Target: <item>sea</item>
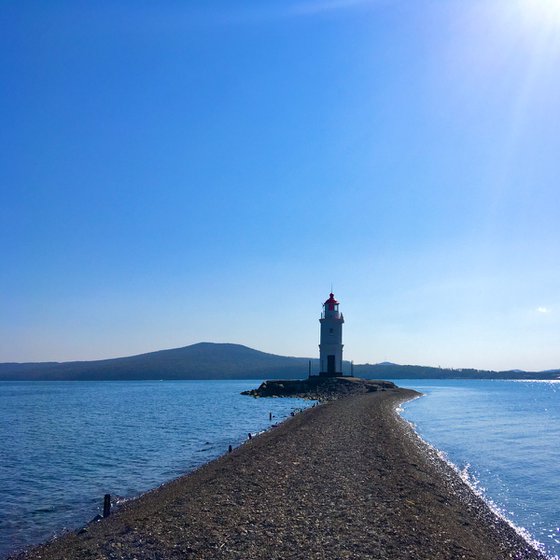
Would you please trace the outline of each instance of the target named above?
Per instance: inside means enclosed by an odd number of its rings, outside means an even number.
[[[462,478],[522,535],[548,556],[556,560],[560,559],[560,381],[446,380],[394,380],[399,385],[420,391],[425,395],[402,406],[401,415],[410,422],[422,438],[439,451],[441,457],[453,465]]]
[[[102,512],[104,494],[110,494],[114,506],[190,471],[247,441],[249,434],[256,434],[302,409],[314,405],[313,401],[287,398],[257,399],[241,395],[241,391],[257,387],[261,381],[218,381],[0,382],[0,558],[84,525]]]
[[[229,445],[240,446],[253,434],[266,430],[274,423],[314,403],[295,399],[255,399],[240,395],[241,391],[256,387],[260,381],[228,381],[48,382],[0,382],[0,558],[69,530],[78,529],[102,511],[103,494],[111,494],[114,506],[194,469],[227,451]],[[451,380],[395,380],[398,385],[416,389],[425,395],[402,406],[401,414],[493,508],[550,557],[558,560],[560,553],[560,382]]]

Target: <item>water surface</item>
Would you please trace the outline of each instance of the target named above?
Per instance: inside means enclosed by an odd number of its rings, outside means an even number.
[[[557,558],[560,553],[560,382],[555,381],[396,380],[396,384],[423,392],[426,396],[404,404],[403,416],[414,424],[420,435],[431,444],[443,452],[467,479],[507,518],[541,544],[548,555]]]
[[[296,399],[256,399],[239,395],[241,391],[258,386],[259,381],[33,382],[0,382],[0,490],[3,500],[0,518],[0,558],[26,545],[40,542],[67,528],[78,528],[101,511],[103,494],[109,493],[118,500],[136,496],[184,473],[224,453],[230,444],[236,446],[246,440],[248,434],[263,430],[295,409],[308,406],[313,403]],[[273,422],[268,421],[270,411],[275,415]]]

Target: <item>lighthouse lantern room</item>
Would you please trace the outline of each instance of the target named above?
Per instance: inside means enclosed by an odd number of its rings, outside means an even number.
[[[329,299],[323,305],[323,309],[320,320],[320,374],[321,376],[332,377],[342,376],[342,352],[343,348],[342,339],[342,326],[344,322],[344,318],[342,314],[339,310],[339,302],[334,298],[334,294],[330,293]]]

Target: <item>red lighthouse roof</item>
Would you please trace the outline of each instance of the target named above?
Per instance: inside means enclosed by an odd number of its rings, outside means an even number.
[[[339,302],[334,298],[334,294],[331,292],[329,296],[330,296],[328,300],[326,301],[325,301],[324,305],[331,304],[338,304]]]

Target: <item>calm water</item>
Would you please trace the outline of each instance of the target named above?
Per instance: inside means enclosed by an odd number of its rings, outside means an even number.
[[[224,453],[230,444],[235,446],[246,440],[248,433],[260,431],[270,426],[269,411],[275,415],[275,420],[288,416],[292,410],[308,406],[313,403],[294,399],[257,399],[241,396],[240,392],[258,385],[257,381],[205,381],[147,382],[0,382],[0,489],[2,500],[0,519],[0,559],[25,545],[42,541],[65,528],[77,528],[100,513],[104,493],[109,493],[119,500],[135,496]]]
[[[295,409],[311,404],[293,399],[253,399],[239,395],[240,391],[257,386],[255,381],[185,381],[175,382],[0,382],[0,490],[4,499],[0,519],[0,558],[27,544],[39,542],[66,528],[77,528],[100,512],[103,494],[110,493],[119,500],[135,496],[222,454],[230,444],[236,445],[246,440],[247,434],[269,427],[268,412],[280,419]],[[427,396],[406,404],[403,416],[414,423],[421,436],[437,448],[514,524],[524,529],[543,546],[550,556],[560,555],[560,383],[497,381],[437,381],[397,380],[399,385],[418,389]]]
[[[469,482],[477,488],[496,508],[519,528],[526,530],[544,549],[551,558],[560,557],[560,382],[482,381],[443,381],[397,380],[398,385],[416,389],[424,393],[425,397],[412,401],[404,406],[403,416],[414,424],[420,435],[431,444],[443,452]]]

